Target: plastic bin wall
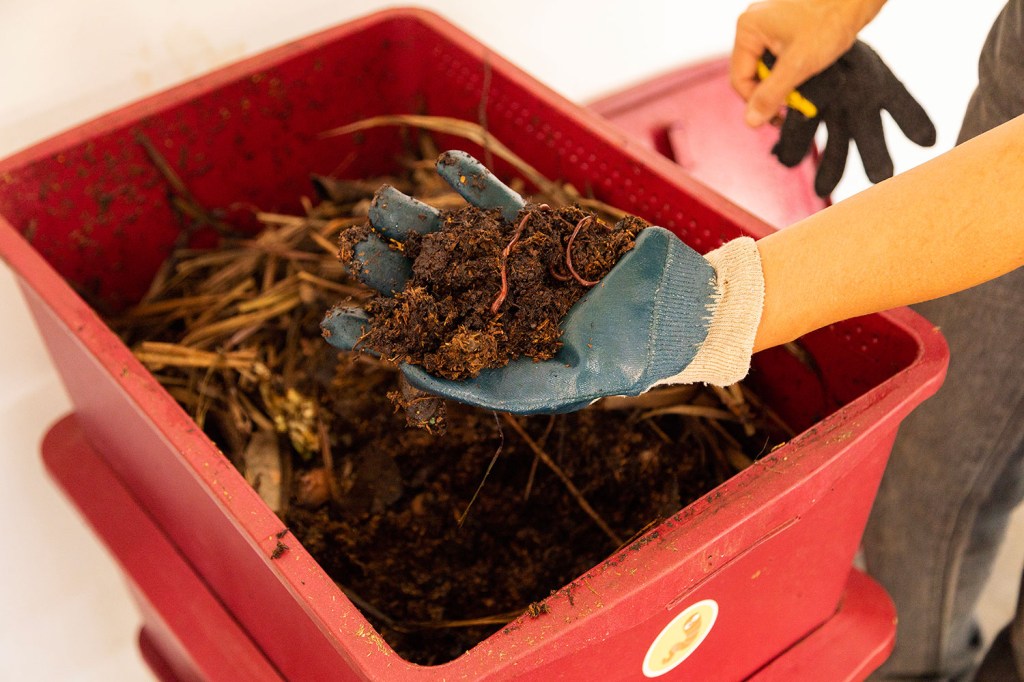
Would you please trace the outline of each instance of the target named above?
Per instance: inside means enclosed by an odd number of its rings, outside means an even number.
[[[139,298],[179,236],[165,181],[146,154],[144,141],[158,147],[202,205],[221,208],[253,204],[270,211],[296,211],[310,172],[362,177],[390,171],[403,142],[400,130],[383,128],[345,137],[320,137],[329,128],[378,114],[423,113],[478,120],[483,101],[489,130],[537,169],[672,230],[701,252],[739,235],[763,236],[771,229],[594,115],[562,99],[440,18],[420,11],[394,10],[347,24],[276,49],[99,118],[0,162],[0,254],[14,271],[71,396],[80,430],[277,671],[287,679],[609,679],[609,675],[638,676],[649,644],[686,606],[711,598],[718,604],[718,620],[699,648],[677,669],[696,679],[741,680],[834,614],[899,421],[940,384],[947,355],[941,337],[926,321],[906,310],[866,317],[818,331],[802,340],[815,362],[809,364],[781,349],[760,355],[753,376],[766,400],[803,433],[547,599],[551,611],[538,618],[522,617],[456,660],[437,667],[416,667],[397,656],[293,537],[283,536],[290,550],[273,559],[282,523],[76,291],[85,291],[112,312]],[[441,138],[439,144],[483,153],[460,140]],[[196,234],[193,244],[212,244],[211,235]]]

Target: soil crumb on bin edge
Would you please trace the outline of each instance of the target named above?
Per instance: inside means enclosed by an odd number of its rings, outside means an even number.
[[[441,229],[426,235],[413,234],[399,247],[413,262],[413,274],[405,289],[392,297],[377,295],[365,306],[371,322],[359,345],[391,361],[420,365],[431,374],[456,380],[474,377],[484,369],[502,366],[519,357],[548,360],[560,349],[561,321],[570,308],[634,246],[637,234],[649,224],[632,216],[610,226],[576,205],[554,209],[544,204],[528,204],[511,223],[504,220],[497,209],[486,210],[471,206],[442,212]],[[358,270],[354,246],[372,234],[368,224],[353,227],[340,235],[339,259],[351,269]]]

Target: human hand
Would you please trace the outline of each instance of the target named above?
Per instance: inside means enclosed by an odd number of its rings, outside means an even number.
[[[824,122],[828,135],[815,178],[815,191],[820,196],[827,197],[839,182],[845,169],[850,141],[855,142],[868,178],[873,184],[893,176],[893,162],[886,146],[881,117],[882,110],[886,110],[911,141],[923,146],[932,146],[936,138],[935,128],[924,110],[874,51],[862,41],[855,41],[854,45],[827,69],[800,85],[799,93],[817,107],[816,115],[809,117],[791,108],[787,112],[778,141],[772,151],[782,164],[791,167],[797,165],[810,151],[819,122]],[[765,63],[771,68],[776,61],[770,53],[765,54]]]
[[[539,363],[524,357],[498,368],[484,370],[474,378],[455,381],[432,376],[419,367],[404,363],[401,369],[407,381],[419,390],[480,407],[522,414],[574,411],[608,395],[637,395],[660,383],[709,382],[723,385],[737,381],[746,373],[763,300],[763,280],[756,246],[750,238],[736,239],[704,258],[668,231],[652,226],[640,232],[635,245],[604,278],[574,305],[562,322],[562,346],[553,359]],[[468,201],[482,208],[499,208],[507,221],[514,221],[525,202],[472,157],[461,152],[447,152],[437,163],[438,173]],[[402,242],[411,229],[424,234],[440,227],[437,211],[390,188],[383,188],[375,198],[369,215],[372,226],[383,238]],[[362,280],[387,296],[402,290],[412,268],[406,258],[374,234],[355,248]],[[337,307],[329,312],[321,324],[329,344],[348,350],[356,347],[370,321],[362,310]]]
[[[885,0],[768,0],[754,4],[738,17],[734,44],[730,64],[730,77],[733,88],[747,101],[746,122],[754,128],[774,119],[783,106],[788,95],[801,84],[830,66],[853,45],[859,32],[878,12]],[[766,50],[774,55],[776,59],[769,77],[761,79],[758,74],[758,64]]]

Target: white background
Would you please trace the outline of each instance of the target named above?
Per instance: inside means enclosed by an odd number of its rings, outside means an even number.
[[[6,266],[0,264],[0,514],[5,521],[0,561],[0,680],[152,680],[133,644],[138,620],[112,561],[42,471],[37,446],[48,425],[70,408]],[[0,157],[133,100],[270,47],[386,6],[378,2],[345,0],[148,0],[38,0],[34,2],[0,0]],[[585,102],[672,68],[729,52],[736,18],[748,3],[744,0],[629,2],[437,0],[422,2],[570,99]],[[897,173],[948,149],[955,140],[964,107],[975,82],[978,50],[1004,0],[928,3],[899,0],[889,4],[861,37],[874,46],[929,112],[938,127],[938,145],[925,151],[903,140],[893,125],[887,128]],[[989,630],[1008,616],[1018,577],[1010,575],[1008,581],[995,583],[987,595]],[[853,154],[849,170],[835,196],[840,199],[868,186]]]

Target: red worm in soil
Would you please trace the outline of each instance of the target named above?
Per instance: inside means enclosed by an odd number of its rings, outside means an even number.
[[[507,272],[507,260],[512,248],[518,241],[524,229],[527,222],[532,215],[533,211],[526,213],[517,227],[509,243],[502,252],[501,257],[500,271],[501,281],[501,288],[491,307],[492,314],[497,314],[500,307],[506,298],[508,293]]]
[[[593,223],[593,218],[587,215],[578,222],[566,245],[566,264],[571,276],[582,285],[586,287],[592,287],[598,284],[598,281],[590,281],[582,278],[575,269],[572,263],[572,248],[574,240],[583,227]]]
[[[549,267],[549,273],[552,277],[558,281],[565,282],[570,280],[571,276],[562,273],[557,270],[553,262]]]

